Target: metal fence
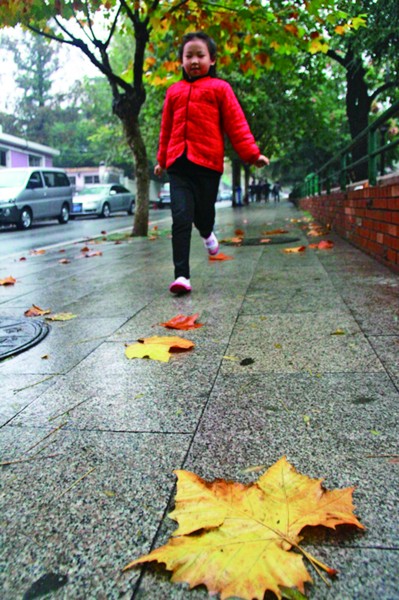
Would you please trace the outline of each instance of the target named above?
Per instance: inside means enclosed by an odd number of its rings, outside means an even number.
[[[376,185],[378,176],[385,174],[385,155],[399,145],[399,134],[395,135],[391,141],[386,142],[386,134],[388,130],[388,121],[399,114],[399,100],[388,109],[317,171],[306,176],[304,182],[296,192],[296,196],[302,197],[320,194],[324,191],[329,194],[333,185],[339,186],[344,191],[349,183],[354,182],[353,173],[356,168],[367,163],[367,177],[370,186]],[[354,149],[362,143],[364,143],[367,138],[367,153],[356,160],[352,158]]]

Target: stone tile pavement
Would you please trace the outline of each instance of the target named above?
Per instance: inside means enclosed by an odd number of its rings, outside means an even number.
[[[186,586],[173,584],[163,570],[120,572],[123,565],[165,541],[175,526],[166,516],[172,506],[175,489],[174,469],[189,469],[208,479],[221,478],[250,482],[259,476],[245,469],[258,465],[270,466],[283,455],[301,472],[313,478],[324,478],[327,489],[355,486],[356,513],[366,528],[364,533],[342,528],[334,534],[325,530],[309,531],[304,544],[319,558],[340,572],[329,589],[316,575],[307,595],[318,600],[399,599],[398,539],[399,473],[398,424],[399,390],[399,277],[333,234],[327,237],[335,242],[334,249],[285,254],[282,249],[315,241],[306,237],[304,215],[286,201],[276,205],[253,204],[242,209],[220,208],[217,213],[218,238],[230,238],[239,227],[247,238],[265,237],[264,232],[284,227],[297,242],[222,247],[234,260],[209,263],[197,231],[192,235],[192,295],[172,298],[167,289],[172,277],[170,240],[163,230],[155,241],[136,239],[120,243],[101,242],[102,256],[77,261],[77,246],[68,246],[64,255],[72,262],[61,266],[56,251],[11,265],[18,284],[0,290],[0,316],[21,316],[32,304],[78,315],[73,321],[53,322],[48,337],[29,350],[0,363],[0,460],[16,462],[1,468],[0,586],[2,600],[33,599],[48,584],[49,599],[206,599],[205,587],[189,591]],[[196,342],[193,352],[175,355],[168,363],[125,358],[125,345],[143,337],[172,334],[157,324],[179,313],[197,313],[205,327],[177,334]],[[0,276],[9,275],[10,266],[0,259]]]

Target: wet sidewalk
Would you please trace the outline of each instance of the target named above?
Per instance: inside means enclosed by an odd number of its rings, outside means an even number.
[[[304,215],[286,201],[278,205],[252,204],[241,209],[221,208],[217,214],[218,238],[231,238],[241,228],[247,240],[274,239],[271,230],[286,229],[289,242],[253,244],[220,248],[234,260],[209,262],[197,232],[192,233],[192,295],[176,298],[167,291],[172,275],[170,241],[165,228],[154,231],[154,240],[105,241],[87,246],[103,254],[82,259],[80,245],[66,246],[63,255],[55,250],[10,264],[0,260],[0,278],[11,275],[18,280],[14,286],[0,287],[0,317],[20,318],[31,305],[77,315],[75,319],[51,323],[49,335],[28,350],[0,362],[0,460],[13,463],[1,468],[0,588],[2,600],[30,599],[47,589],[49,599],[207,599],[205,587],[189,591],[185,585],[172,584],[167,572],[135,569],[121,574],[122,566],[166,541],[174,526],[166,517],[174,497],[174,469],[188,469],[207,479],[223,478],[249,483],[260,476],[248,468],[264,465],[266,469],[284,455],[302,474],[323,479],[327,489],[355,486],[356,514],[367,529],[363,533],[343,527],[336,532],[308,531],[306,548],[340,573],[329,589],[316,574],[307,596],[320,600],[399,599],[398,537],[399,475],[398,421],[399,393],[399,276],[332,234],[323,237],[335,241],[332,250],[307,249],[299,253],[286,253],[282,250],[320,241],[307,237]],[[142,337],[176,334],[196,343],[193,351],[174,355],[168,363],[125,358],[125,346]],[[178,314],[199,314],[204,327],[185,332],[173,332],[158,325]]]

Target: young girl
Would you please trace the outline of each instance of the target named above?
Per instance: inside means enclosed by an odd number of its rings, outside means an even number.
[[[172,243],[175,279],[168,289],[175,294],[191,292],[189,259],[192,224],[196,226],[210,255],[218,254],[219,244],[213,231],[215,220],[215,208],[220,178],[223,171],[224,149],[224,133],[228,136],[235,150],[243,161],[259,167],[269,164],[269,159],[260,152],[238,101],[230,85],[215,76],[216,45],[212,38],[201,31],[184,35],[179,53],[183,69],[183,79],[168,88],[163,109],[155,175],[160,176],[166,168],[170,182],[172,221]]]

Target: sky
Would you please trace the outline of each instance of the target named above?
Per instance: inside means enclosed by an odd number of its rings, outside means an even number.
[[[93,77],[99,75],[99,71],[92,64],[82,53],[79,49],[70,46],[60,45],[60,51],[59,55],[60,67],[54,78],[54,85],[52,89],[55,93],[69,90],[74,82],[86,76]],[[15,101],[18,96],[18,90],[15,81],[16,66],[13,60],[12,53],[1,49],[0,54],[0,111],[5,112],[12,113],[14,109],[14,105]],[[14,30],[7,30],[7,34],[19,39],[24,35]]]

